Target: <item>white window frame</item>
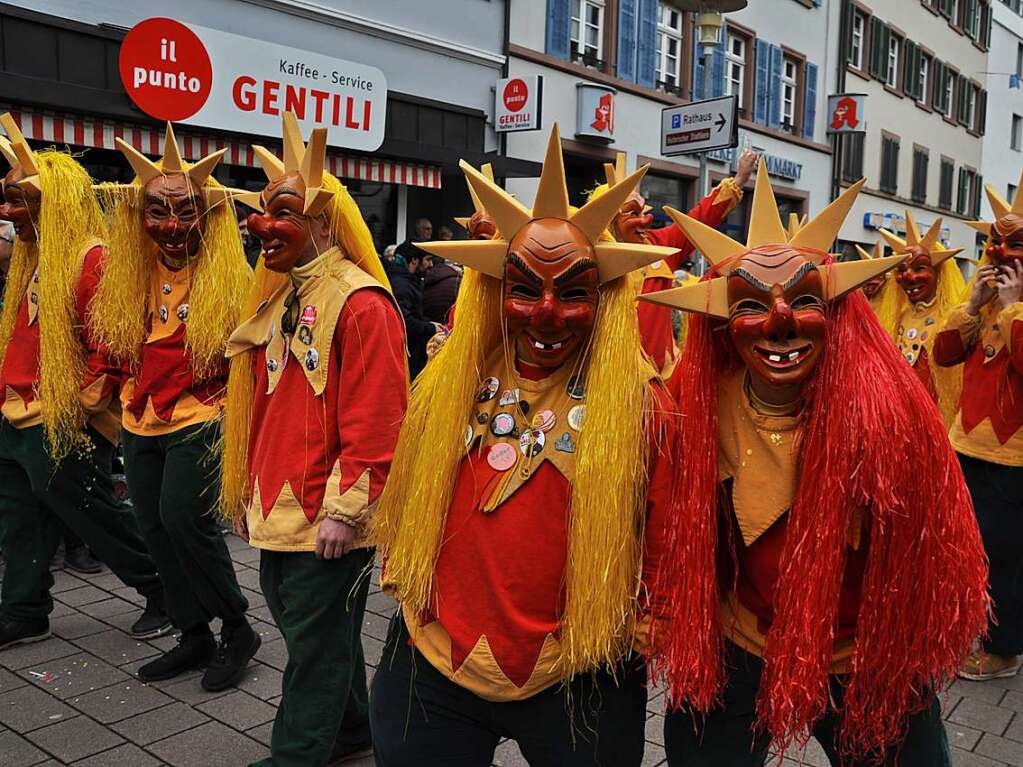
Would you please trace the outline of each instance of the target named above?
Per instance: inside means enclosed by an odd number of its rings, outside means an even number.
[[[782,69],[780,93],[780,112],[782,125],[794,126],[796,119],[797,95],[799,64],[798,60],[788,56],[784,56]],[[787,74],[790,66],[792,73],[791,77]]]
[[[658,82],[668,82],[677,88],[681,86],[681,70],[684,35],[684,14],[674,6],[661,0],[658,10],[657,37],[657,51],[655,77]],[[671,70],[669,44],[673,39],[677,44],[676,53],[674,59],[673,71]],[[677,26],[671,26],[670,20],[673,13],[677,20]]]
[[[978,88],[970,82],[964,88],[967,101],[966,109],[967,127],[968,130],[975,130],[976,126],[976,110],[978,98]]]
[[[901,48],[901,39],[892,33],[889,39],[889,43],[887,55],[888,59],[888,68],[886,84],[893,89],[898,87],[899,79],[899,67]]]
[[[945,107],[942,112],[947,119],[952,117],[954,105],[955,85],[958,76],[946,69],[945,76],[945,85],[944,89],[945,101]]]
[[[728,31],[725,50],[725,95],[737,95],[741,106],[744,100],[746,59],[750,42],[748,38],[743,35]],[[733,54],[733,40],[741,41],[742,47],[742,55]],[[738,71],[738,84],[734,85],[733,71]]]
[[[588,11],[595,9],[598,14],[598,22],[596,26],[596,38],[597,42],[595,50],[592,54],[597,60],[603,60],[603,52],[605,13],[605,0],[572,0],[570,24],[570,45],[574,43],[577,51],[584,55],[593,48],[585,43],[585,33],[594,26],[588,22],[589,15]]]
[[[859,70],[863,70],[863,57],[865,33],[867,24],[866,17],[861,11],[855,10],[853,14],[851,49],[852,66]]]

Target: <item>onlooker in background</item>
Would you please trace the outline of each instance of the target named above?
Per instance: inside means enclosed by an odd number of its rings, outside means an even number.
[[[383,252],[382,259],[385,263],[389,263],[395,261],[395,252],[397,248],[397,244],[391,244],[386,247]]]
[[[454,236],[452,231],[449,227],[445,226],[441,226],[438,230],[438,234],[437,239],[441,241],[450,241],[454,239]]]
[[[405,323],[408,349],[410,379],[414,379],[426,364],[426,345],[430,338],[441,329],[440,325],[425,319],[423,311],[423,288],[424,274],[431,268],[433,256],[414,246],[406,264],[399,263],[399,257],[383,264],[392,288],[393,295],[398,305]]]
[[[433,266],[425,273],[422,304],[423,315],[426,319],[434,323],[442,324],[446,323],[449,311],[454,304],[457,297],[461,278],[461,270],[453,264],[445,261],[438,256],[433,255]]]
[[[402,256],[410,267],[414,256],[417,260],[428,259],[432,256],[415,246],[414,242],[425,242],[433,239],[433,226],[431,221],[425,218],[421,218],[416,221],[415,236],[407,240],[397,247],[395,252],[397,256]]]
[[[246,259],[248,263],[251,267],[255,268],[257,262],[262,249],[261,241],[253,234],[248,231],[247,219],[249,212],[243,205],[235,203],[235,213]]]
[[[10,221],[4,220],[0,220],[0,287],[7,275],[11,257],[15,235],[14,226]]]

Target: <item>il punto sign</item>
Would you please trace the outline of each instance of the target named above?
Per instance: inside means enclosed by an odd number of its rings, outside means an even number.
[[[305,132],[318,127],[328,128],[328,145],[367,151],[377,150],[383,140],[386,113],[387,85],[383,73],[374,67],[163,18],[151,18],[138,23],[123,40],[118,61],[122,83],[135,105],[154,118],[231,131],[276,136],[280,130],[280,114],[286,110],[294,112]]]

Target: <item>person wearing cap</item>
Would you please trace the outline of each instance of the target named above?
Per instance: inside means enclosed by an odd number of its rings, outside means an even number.
[[[263,252],[241,323],[228,340],[227,354],[230,360],[221,507],[260,552],[260,585],[288,650],[280,704],[271,734],[270,757],[258,765],[315,767],[366,752],[370,745],[365,666],[360,634],[373,556],[365,535],[385,482],[406,404],[407,380],[403,326],[371,235],[351,195],[337,179],[324,170],[326,129],[315,129],[305,146],[294,113],[283,117],[284,161],[258,145],[253,148],[269,179],[263,191],[238,198],[261,211],[249,216],[249,228],[262,240]]]
[[[903,262],[904,255],[839,263],[828,253],[864,181],[857,182],[790,238],[781,223],[764,162],[758,171],[747,243],[738,242],[676,211],[667,210],[713,266],[700,283],[642,297],[690,313],[689,334],[676,373],[685,459],[678,480],[685,501],[672,519],[655,601],[668,606],[663,622],[654,626],[654,667],[667,688],[664,749],[671,767],[759,766],[815,736],[833,767],[951,767],[938,696],[985,627],[988,604],[984,555],[968,494],[941,417],[917,375],[905,363],[857,288],[874,276]]]
[[[531,765],[638,767],[642,759],[647,696],[644,660],[632,650],[635,641],[641,648],[650,610],[646,590],[655,582],[658,554],[673,494],[674,407],[655,373],[636,352],[640,338],[630,272],[673,253],[675,249],[607,241],[601,233],[647,170],[637,171],[576,212],[570,210],[558,129],[553,128],[533,209],[529,210],[465,162],[461,168],[495,224],[496,237],[420,246],[466,267],[451,336],[417,381],[374,524],[384,561],[382,584],[399,602],[373,683],[371,709],[377,763],[383,767],[490,765],[501,737],[514,740]]]
[[[986,189],[995,220],[970,224],[987,236],[983,258],[967,289],[967,299],[947,314],[934,345],[934,359],[939,366],[962,366],[962,391],[948,435],[958,455],[972,498],[990,566],[989,582],[993,605],[988,633],[959,670],[962,678],[978,681],[1016,676],[1023,651],[1023,527],[1020,523],[1020,511],[1023,507],[1023,195],[1018,191],[1010,203],[989,185]]]
[[[99,186],[108,202],[110,222],[109,257],[90,312],[96,334],[126,371],[121,393],[125,473],[136,517],[165,588],[168,612],[181,633],[177,645],[137,669],[142,682],[167,680],[195,668],[205,667],[201,687],[213,693],[237,683],[261,642],[245,615],[249,604],[239,588],[231,557],[216,522],[220,466],[219,435],[228,368],[223,355],[228,335],[236,324],[252,276],[244,254],[230,193],[210,176],[226,149],[189,164],[182,160],[171,123],[167,124],[162,159],[153,162],[118,137],[115,141],[137,175],[133,184]],[[209,627],[213,617],[222,621],[219,644]]]
[[[134,588],[147,600],[143,614],[130,628],[133,638],[153,638],[170,630],[171,623],[164,613],[164,591],[136,524],[115,499],[110,471],[113,451],[119,436],[118,388],[121,372],[93,331],[87,315],[101,275],[105,254],[106,227],[87,172],[67,153],[54,150],[32,151],[10,114],[3,114],[0,123],[10,139],[0,140],[0,148],[12,167],[4,178],[0,217],[12,221],[16,235],[0,319],[0,392],[5,392],[0,411],[0,514],[6,570],[0,602],[0,648],[43,639],[51,635],[48,617],[52,609],[50,561],[65,525],[83,540],[125,584]]]

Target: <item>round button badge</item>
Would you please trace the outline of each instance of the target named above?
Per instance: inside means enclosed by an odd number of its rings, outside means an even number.
[[[494,470],[504,472],[512,468],[517,463],[517,456],[514,448],[509,443],[499,443],[492,446],[488,452],[487,457],[487,462]]]
[[[545,433],[537,429],[525,429],[522,433],[519,442],[520,451],[524,455],[528,457],[536,456],[543,450],[546,439]]]
[[[492,432],[495,436],[501,437],[511,434],[515,428],[515,420],[513,416],[507,413],[498,413],[492,418],[490,427]]]

